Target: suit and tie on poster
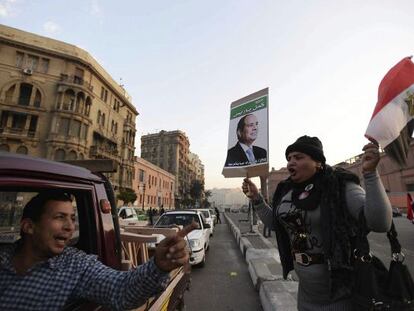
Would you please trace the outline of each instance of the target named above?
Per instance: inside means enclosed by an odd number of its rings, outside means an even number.
[[[228,149],[225,163],[222,174],[226,177],[253,177],[267,174],[269,165],[268,156],[268,88],[266,88],[233,102],[230,109],[230,118],[228,144]]]

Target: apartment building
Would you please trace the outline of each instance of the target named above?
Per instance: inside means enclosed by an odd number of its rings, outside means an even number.
[[[166,210],[175,208],[175,177],[174,175],[143,159],[136,156],[135,167],[135,175],[132,188],[137,195],[137,199],[134,204],[144,210],[150,208],[148,207],[157,208],[164,207]]]
[[[185,198],[188,194],[190,190],[192,182],[199,176],[202,178],[201,182],[204,183],[204,168],[200,160],[197,155],[198,160],[194,160],[196,155],[190,156],[190,143],[188,138],[185,133],[179,130],[173,131],[165,131],[163,130],[158,133],[143,135],[141,138],[141,158],[142,158],[152,163],[169,172],[175,176],[175,183],[176,187],[175,192],[176,206],[179,206],[179,201]],[[195,171],[195,163],[198,162],[198,172]],[[193,162],[189,159],[193,157]]]
[[[134,140],[136,131],[135,122],[138,113],[125,89],[117,83],[89,53],[82,49],[73,45],[9,27],[0,24],[0,150],[25,154],[60,161],[82,159],[113,159],[117,164],[117,172],[108,175],[115,188],[126,187],[131,188],[134,171]]]

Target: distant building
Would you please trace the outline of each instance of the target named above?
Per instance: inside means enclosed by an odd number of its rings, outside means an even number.
[[[198,155],[191,152],[190,152],[188,156],[189,158],[190,170],[191,174],[192,174],[190,179],[192,180],[196,180],[204,182],[204,166],[201,161]]]
[[[179,206],[179,202],[187,196],[190,190],[192,182],[196,179],[196,176],[202,176],[201,182],[204,183],[204,168],[201,162],[196,155],[190,155],[190,143],[185,133],[179,130],[173,131],[163,131],[163,130],[158,133],[143,135],[141,138],[141,158],[146,160],[169,172],[175,176],[175,181],[176,187],[175,192],[176,206]]]
[[[175,209],[175,197],[174,193],[175,189],[175,176],[172,174],[141,158],[136,157],[135,166],[135,175],[132,188],[137,195],[137,200],[133,204],[143,209],[146,209],[150,207],[155,208],[159,208],[162,206],[166,209]]]
[[[268,183],[268,196],[269,202],[271,202],[275,190],[279,182],[289,177],[289,173],[286,167],[284,167],[278,170],[275,170],[272,166],[272,170],[269,172]]]
[[[103,69],[89,53],[73,45],[1,25],[0,27],[0,150],[30,155],[55,160],[98,159],[103,158],[116,160],[118,168],[116,173],[108,175],[116,190],[120,187],[132,187],[135,128],[135,119],[138,114],[125,90]]]
[[[211,192],[211,196],[208,200],[216,206],[223,207],[229,206],[227,207],[240,207],[244,205],[248,204],[248,200],[244,193],[241,190],[241,188],[215,188],[210,190]]]

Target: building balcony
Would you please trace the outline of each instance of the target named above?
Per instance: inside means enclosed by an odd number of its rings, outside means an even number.
[[[72,87],[79,88],[92,92],[93,91],[93,87],[90,83],[86,81],[81,77],[64,74],[61,74],[59,85],[63,85]]]
[[[126,130],[130,128],[131,129],[135,130],[135,124],[136,126],[135,122],[133,122],[129,120],[125,120],[124,123],[124,130]]]
[[[90,147],[90,151],[89,156],[92,158],[104,158],[111,159],[115,160],[119,162],[121,160],[117,149],[109,148],[106,146],[100,146],[94,145]]]
[[[20,139],[22,140],[27,139],[37,141],[39,140],[38,133],[39,132],[29,130],[29,129],[18,128],[6,127],[0,127],[0,133],[1,137],[7,138]]]

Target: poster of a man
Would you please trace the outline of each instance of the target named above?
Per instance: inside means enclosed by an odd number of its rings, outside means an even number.
[[[248,114],[240,118],[238,122],[236,130],[238,141],[235,146],[234,146],[228,150],[225,166],[237,166],[241,165],[262,163],[267,161],[267,151],[263,148],[253,145],[258,136],[259,132],[259,123],[257,117],[253,114]]]
[[[226,159],[223,170],[224,177],[247,177],[260,176],[267,173],[269,164],[268,141],[268,88],[266,88],[235,101],[231,103],[228,143]]]

